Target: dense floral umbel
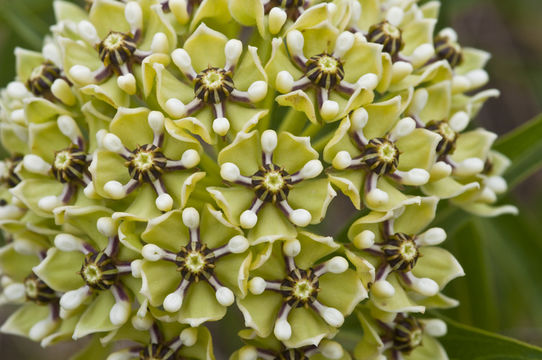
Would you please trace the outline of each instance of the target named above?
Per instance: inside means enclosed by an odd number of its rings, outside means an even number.
[[[0,139],[9,156],[0,163],[0,224],[6,241],[0,249],[0,302],[21,305],[2,326],[2,332],[24,336],[45,345],[89,335],[95,338],[77,359],[224,359],[253,360],[290,359],[446,359],[446,353],[435,338],[446,333],[445,323],[420,316],[426,309],[452,307],[458,303],[442,293],[447,283],[464,272],[452,254],[438,246],[446,239],[446,229],[431,226],[441,199],[483,217],[517,211],[511,206],[496,206],[497,196],[507,190],[502,175],[510,161],[490,148],[497,136],[470,123],[486,100],[498,95],[498,90],[477,91],[489,81],[483,68],[490,56],[485,52],[462,46],[454,30],[447,28],[435,33],[439,1],[393,0],[122,0],[87,0],[85,9],[61,0],[53,3],[57,20],[40,53],[17,48],[17,78],[0,92]],[[340,191],[357,210],[350,222],[326,210]],[[230,355],[219,349],[214,354],[209,322],[220,344],[230,344],[236,328],[245,345]],[[351,224],[341,238],[318,232],[330,223]],[[332,338],[344,331],[358,343],[341,344]],[[227,315],[236,308],[244,319]],[[103,356],[119,341],[124,345]]]

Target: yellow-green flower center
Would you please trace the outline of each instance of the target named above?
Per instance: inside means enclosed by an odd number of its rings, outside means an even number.
[[[96,253],[90,253],[86,255],[84,263],[79,273],[88,286],[96,290],[105,290],[110,288],[118,279],[118,270],[114,263],[112,258],[103,252]]]
[[[25,278],[24,283],[25,295],[27,300],[35,303],[39,305],[43,305],[48,304],[54,301],[58,298],[54,290],[53,290],[39,278],[33,273]]]
[[[126,165],[132,178],[140,182],[146,182],[151,183],[161,177],[163,171],[167,164],[167,159],[162,152],[160,148],[152,144],[147,144],[142,146],[138,146],[132,153],[131,157],[126,163]]]
[[[393,270],[405,272],[412,270],[416,263],[419,257],[419,252],[418,247],[411,236],[403,233],[397,233],[390,236],[386,243],[382,247],[387,263],[391,266]]]
[[[370,27],[367,37],[367,40],[374,43],[383,44],[383,51],[388,53],[394,58],[398,55],[399,51],[403,48],[404,44],[402,38],[402,34],[401,30],[387,21],[383,21]]]
[[[326,53],[323,53],[318,55],[313,56],[307,60],[305,74],[312,83],[319,87],[327,89],[332,89],[344,79],[344,69],[341,61],[338,59]]]
[[[194,83],[194,91],[197,98],[206,103],[214,104],[218,104],[228,98],[235,87],[232,78],[232,73],[221,68],[209,67],[196,76]]]
[[[397,169],[399,158],[399,151],[393,142],[385,138],[375,138],[370,140],[363,150],[362,158],[364,162],[369,168],[370,170],[378,175],[384,175],[393,173]]]
[[[394,349],[403,353],[407,354],[417,347],[421,345],[423,337],[423,330],[421,325],[419,321],[412,317],[403,318],[400,314],[399,318],[396,322],[393,335],[393,345]]]

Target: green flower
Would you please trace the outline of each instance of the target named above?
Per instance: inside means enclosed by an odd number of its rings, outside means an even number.
[[[159,211],[168,211],[174,207],[184,207],[190,193],[198,180],[203,177],[205,173],[189,171],[199,163],[200,144],[186,132],[176,130],[168,131],[172,124],[162,113],[144,108],[119,108],[115,117],[109,125],[110,132],[103,130],[97,133],[100,145],[90,169],[96,193],[103,197],[118,200],[126,197],[133,193],[140,194],[125,212],[135,213],[140,201],[147,201],[148,186],[156,193],[155,204]]]
[[[445,240],[446,234],[442,228],[431,228],[421,232],[434,219],[438,198],[423,198],[420,204],[411,205],[389,212],[372,212],[356,221],[349,229],[348,236],[357,250],[347,253],[353,263],[358,266],[358,271],[364,273],[369,272],[373,277],[371,288],[372,300],[377,307],[385,311],[395,312],[402,311],[418,312],[424,310],[423,298],[439,297],[438,293],[449,281],[465,274],[457,261],[448,251],[436,246]],[[374,266],[374,270],[366,263],[362,263],[354,257],[360,257],[368,261]],[[412,296],[407,292],[413,292],[420,296]]]
[[[311,122],[318,123],[320,118],[326,122],[337,121],[351,111],[372,101],[374,96],[373,91],[382,72],[379,46],[370,44],[349,32],[340,32],[326,20],[317,26],[290,30],[285,37],[285,42],[278,38],[273,40],[271,57],[266,66],[266,71],[270,79],[275,81],[276,90],[284,94],[276,98],[278,105],[289,106],[304,113]],[[315,98],[315,105],[311,99]]]
[[[110,331],[118,328],[128,320],[131,313],[131,293],[138,288],[138,281],[130,276],[132,272],[131,262],[137,254],[119,245],[116,222],[110,217],[111,209],[95,206],[93,207],[62,207],[56,213],[57,221],[71,232],[64,231],[55,236],[54,241],[55,246],[47,251],[47,255],[39,265],[34,267],[34,271],[50,288],[63,293],[60,299],[61,315],[64,319],[76,315],[79,319],[73,330],[73,338],[76,339],[94,332]]]
[[[200,213],[195,208],[187,208],[183,211],[174,210],[150,221],[140,238],[147,244],[140,250],[145,260],[141,265],[141,273],[143,284],[141,291],[148,299],[151,306],[164,308],[157,310],[157,317],[197,326],[206,321],[222,319],[226,312],[226,308],[234,302],[234,293],[244,294],[246,287],[246,279],[251,256],[247,251],[249,244],[238,228],[230,224],[223,218],[222,213],[206,205]]]
[[[225,136],[232,127],[233,134],[242,131],[246,131],[255,126],[268,111],[246,107],[262,101],[267,96],[267,78],[259,59],[256,47],[249,46],[248,51],[240,61],[243,51],[243,43],[236,39],[229,39],[224,35],[201,24],[184,43],[183,47],[173,51],[171,55],[173,62],[183,75],[184,79],[179,79],[169,70],[157,64],[153,67],[156,74],[156,96],[159,104],[175,121],[177,126],[187,129],[200,136],[208,143],[216,141],[214,134]]]
[[[357,345],[354,352],[355,359],[366,360],[377,360],[390,358],[402,360],[447,360],[448,356],[440,343],[434,338],[444,336],[447,331],[446,324],[440,319],[421,319],[405,313],[389,314],[386,319],[373,319],[374,314],[363,310],[356,313],[363,327],[364,337]]]
[[[153,61],[163,61],[170,48],[174,48],[177,40],[173,28],[166,20],[160,7],[144,8],[137,2],[133,1],[126,4],[110,1],[99,1],[93,3],[87,18],[79,20],[72,31],[59,29],[60,45],[66,50],[63,55],[63,62],[69,80],[81,87],[81,92],[87,95],[93,95],[115,107],[129,105],[128,95],[133,95],[137,92],[140,75],[139,65],[149,56]]]
[[[369,105],[358,109],[343,119],[333,137],[327,144],[324,150],[324,159],[333,164],[334,171],[329,173],[331,181],[343,191],[357,208],[361,207],[362,200],[367,207],[379,211],[387,211],[410,203],[417,202],[418,198],[406,195],[395,187],[393,183],[415,186],[424,185],[429,179],[429,172],[436,159],[436,149],[441,136],[424,129],[417,129],[415,121],[408,117],[398,120],[405,106],[400,95],[389,100]]]
[[[32,153],[25,155],[22,162],[24,170],[20,168],[19,173],[24,179],[12,191],[26,206],[42,216],[52,216],[51,212],[57,207],[77,201],[82,202],[87,197],[92,197],[94,191],[90,174],[88,167],[92,159],[88,145],[77,122],[71,117],[67,115],[59,115],[56,121],[49,121],[42,123],[33,123],[29,124],[30,147],[32,148]]]
[[[10,190],[19,184],[21,180],[16,170],[23,158],[19,155],[14,155],[7,158],[0,162],[0,224],[11,221],[15,221],[21,218],[25,214],[26,210],[25,206],[13,196]]]
[[[329,203],[336,194],[331,187],[327,178],[317,178],[323,169],[317,153],[310,145],[309,138],[294,136],[286,131],[279,134],[272,130],[267,130],[260,135],[256,130],[250,133],[239,133],[234,141],[219,153],[218,162],[221,166],[221,177],[234,185],[227,188],[209,187],[208,191],[222,209],[230,222],[250,230],[248,237],[252,243],[295,238],[296,231],[294,225],[303,226],[319,223],[324,217]]]
[[[360,301],[367,297],[367,292],[353,270],[349,269],[347,260],[339,255],[323,262],[322,258],[329,258],[340,246],[329,237],[323,237],[303,232],[294,240],[261,245],[261,254],[257,256],[250,273],[249,292],[246,297],[238,300],[238,305],[245,318],[245,324],[255,330],[258,336],[267,337],[272,333],[289,348],[294,348],[318,344],[322,338],[331,336],[344,323],[344,316],[349,315]]]

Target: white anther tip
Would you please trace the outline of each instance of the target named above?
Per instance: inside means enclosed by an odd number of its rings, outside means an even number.
[[[3,292],[3,294],[7,300],[14,302],[16,301],[20,301],[25,299],[25,286],[21,283],[11,283],[7,285],[1,285],[4,287]]]
[[[230,128],[230,123],[228,119],[223,117],[219,117],[214,120],[212,124],[213,131],[218,135],[221,136],[225,136],[228,132]]]
[[[89,182],[85,187],[83,190],[84,193],[86,197],[90,199],[93,199],[97,196],[94,185],[92,182]]]
[[[57,125],[60,131],[67,137],[73,140],[78,137],[79,133],[79,129],[75,121],[71,116],[66,115],[62,115],[57,118]]]
[[[176,118],[180,118],[184,116],[186,112],[186,108],[182,101],[178,99],[174,98],[169,98],[166,102],[164,106],[166,111],[171,117]]]
[[[403,79],[414,71],[413,66],[409,62],[403,61],[398,61],[392,64],[392,71],[393,81],[397,82]]]
[[[262,133],[261,138],[261,144],[263,152],[270,154],[274,151],[277,145],[278,141],[277,133],[273,130],[266,130]]]
[[[231,65],[236,64],[243,50],[243,45],[241,41],[236,39],[231,39],[226,43],[225,48],[225,53],[226,59]]]
[[[290,339],[292,335],[292,329],[290,325],[287,320],[283,319],[279,319],[275,324],[274,329],[274,334],[277,339],[283,341]]]
[[[293,257],[297,256],[301,251],[301,245],[299,241],[300,240],[295,239],[293,240],[289,240],[284,242],[283,245],[283,252],[286,256]]]
[[[126,4],[125,9],[125,17],[128,23],[137,29],[141,27],[142,19],[143,15],[141,7],[136,1],[131,1]]]
[[[359,78],[357,82],[358,86],[365,89],[372,90],[378,85],[378,76],[375,74],[371,73],[367,73]]]
[[[249,247],[249,243],[246,237],[245,237],[241,235],[236,235],[230,239],[227,246],[228,246],[228,250],[232,253],[242,253],[248,249]]]
[[[78,251],[82,249],[83,245],[82,241],[72,235],[68,234],[59,234],[55,236],[54,243],[55,247],[60,250],[66,252]]]
[[[354,131],[359,131],[363,129],[366,125],[368,121],[369,116],[367,110],[364,108],[357,108],[352,114],[350,118],[351,122],[351,126]]]
[[[248,288],[251,293],[255,295],[259,295],[263,293],[265,291],[266,287],[266,282],[263,278],[259,277],[254,277],[254,278],[250,280],[248,284]]]
[[[134,328],[140,331],[145,331],[149,330],[152,326],[153,324],[153,320],[151,316],[147,316],[141,317],[136,315],[131,318],[131,323]]]
[[[158,210],[165,212],[169,211],[172,209],[173,205],[173,199],[169,194],[165,193],[163,193],[158,196],[155,201],[155,204]]]
[[[293,87],[294,83],[294,79],[292,75],[287,71],[283,70],[278,73],[275,82],[276,87],[279,92],[283,93],[287,93],[291,91]]]
[[[323,170],[323,166],[320,160],[314,159],[309,161],[308,161],[299,172],[300,176],[305,179],[309,179],[314,178],[321,174]]]
[[[439,319],[428,319],[423,322],[424,326],[424,332],[433,337],[441,337],[447,334],[447,326],[445,322]]]
[[[269,30],[272,35],[276,34],[280,31],[287,19],[287,14],[284,10],[279,7],[273,7],[269,13],[268,18],[269,26]]]
[[[500,194],[504,193],[507,189],[507,185],[506,181],[503,177],[499,176],[492,176],[487,178],[485,182],[486,186],[493,190],[495,193]]]
[[[110,311],[109,316],[110,320],[113,325],[119,326],[127,322],[130,317],[131,309],[131,304],[127,301],[121,301],[114,304]]]
[[[309,211],[308,211],[304,209],[296,209],[291,212],[289,216],[291,222],[295,225],[300,227],[304,227],[310,224],[312,217]]]
[[[175,292],[167,295],[163,301],[163,305],[164,309],[168,312],[177,312],[182,306],[183,302],[183,298],[180,293]]]
[[[80,64],[76,65],[75,65],[70,68],[69,73],[73,79],[77,82],[81,84],[89,84],[93,82],[94,78],[90,69],[83,65],[78,65]]]
[[[267,83],[264,81],[259,80],[261,81],[256,81],[252,83],[249,87],[247,91],[248,95],[250,101],[254,103],[258,102],[262,100],[266,97],[267,93]]]
[[[73,310],[80,306],[88,296],[88,288],[85,286],[78,289],[69,291],[63,294],[60,299],[60,306],[65,310]]]
[[[342,346],[338,343],[334,341],[328,341],[324,343],[319,345],[319,348],[322,355],[327,358],[333,360],[337,360],[343,358],[344,354],[344,351]]]
[[[404,12],[400,7],[396,6],[394,6],[389,9],[386,15],[386,18],[388,22],[395,26],[399,26],[400,25],[402,21],[404,16]]]
[[[32,327],[29,332],[29,338],[34,341],[39,341],[52,332],[58,323],[49,318],[45,319],[40,321],[35,324]]]
[[[326,307],[328,308],[324,309],[321,315],[325,322],[334,327],[339,327],[343,325],[344,321],[344,317],[342,313],[338,310],[334,308],[330,307]]]
[[[458,37],[457,32],[453,29],[449,27],[443,29],[439,32],[439,36],[445,37],[449,39],[448,40],[452,42],[456,42],[458,41]]]
[[[489,76],[487,72],[485,70],[481,69],[475,69],[477,70],[473,70],[466,74],[467,79],[470,81],[470,84],[472,88],[477,88],[482,86],[486,84],[489,80]]]
[[[402,183],[406,185],[419,186],[426,184],[429,180],[430,176],[428,172],[423,169],[416,168],[409,170],[405,175],[402,180]]]
[[[421,278],[414,281],[412,283],[412,289],[417,292],[424,296],[430,297],[435,295],[437,294],[439,290],[439,286],[434,280],[427,278]]]
[[[374,188],[367,193],[366,198],[367,203],[371,206],[379,206],[385,204],[389,201],[389,196],[386,192],[381,190],[377,188]]]
[[[452,172],[453,169],[452,166],[447,163],[443,161],[437,161],[433,166],[431,170],[431,176],[433,176],[439,179],[449,176]]]
[[[468,125],[470,120],[469,116],[466,112],[462,111],[458,111],[460,112],[457,112],[450,118],[449,123],[450,127],[456,132],[460,132],[464,130]]]
[[[484,167],[484,163],[481,159],[477,158],[467,158],[458,164],[455,170],[456,175],[463,176],[471,176],[480,173]]]
[[[86,20],[83,20],[77,24],[77,29],[82,38],[87,42],[92,45],[94,45],[100,42],[96,29],[92,23]]]
[[[138,259],[134,260],[130,263],[131,273],[134,278],[141,278],[142,274],[142,266],[143,262],[141,259]]]
[[[335,101],[331,100],[327,100],[325,101],[324,101],[320,109],[320,114],[324,120],[331,120],[335,118],[339,112],[339,104]]]
[[[164,128],[165,118],[162,112],[158,111],[151,111],[148,115],[147,119],[149,127],[156,133],[160,133],[162,132]]]
[[[43,197],[38,201],[38,207],[43,210],[48,212],[52,212],[55,208],[62,205],[62,202],[57,196],[51,195]]]
[[[186,73],[187,72],[191,72],[193,71],[191,63],[191,59],[190,56],[186,50],[182,49],[175,49],[171,54],[172,59],[176,66],[182,71]]]
[[[381,298],[390,298],[394,296],[395,294],[395,290],[393,286],[388,281],[384,280],[379,280],[375,282],[374,282],[371,288],[371,291],[374,296]]]
[[[258,354],[256,349],[252,346],[243,346],[245,347],[241,348],[238,354],[239,360],[258,360]]]
[[[197,341],[198,337],[197,328],[187,328],[182,331],[179,337],[181,341],[184,346],[189,347],[194,346]]]
[[[299,55],[303,53],[304,39],[304,38],[302,34],[299,30],[293,30],[289,32],[288,32],[286,41],[289,49],[293,56],[294,55]]]
[[[334,57],[335,56],[339,58],[343,57],[352,47],[354,45],[355,37],[351,32],[347,31],[345,31],[339,35],[336,41],[334,53]]]
[[[125,148],[120,139],[117,135],[111,133],[107,133],[102,139],[102,143],[104,147],[108,150],[112,152],[120,153],[124,151],[126,149]]]
[[[104,186],[104,191],[113,199],[121,199],[126,196],[126,192],[123,186],[120,182],[116,181],[112,180],[114,181],[108,181]]]
[[[8,95],[13,98],[20,99],[24,98],[30,94],[26,87],[22,82],[14,81],[9,83],[6,90]]]
[[[183,154],[181,158],[181,162],[184,167],[189,169],[194,167],[198,165],[201,159],[199,154],[196,150],[192,149],[187,149]]]
[[[413,119],[409,117],[405,117],[398,121],[396,125],[393,130],[394,136],[397,138],[403,137],[408,135],[414,131],[416,127],[416,123]]]
[[[184,225],[190,229],[195,229],[199,227],[200,221],[200,217],[199,213],[195,208],[191,207],[184,209],[182,213],[182,220]]]
[[[429,229],[422,234],[420,235],[420,239],[423,243],[425,245],[437,245],[445,241],[447,236],[445,230],[439,227],[435,227]]]
[[[326,270],[330,271],[329,272],[337,274],[344,273],[349,267],[348,261],[343,257],[339,256],[336,256],[326,262]]]
[[[222,306],[227,306],[225,307],[232,305],[235,299],[233,292],[228,288],[226,287],[221,287],[216,290],[216,291],[215,295],[217,300]]]
[[[157,32],[153,37],[151,44],[151,49],[152,53],[156,53],[167,54],[169,53],[169,42],[167,36],[162,32]]]
[[[250,229],[253,228],[256,224],[258,220],[258,216],[257,215],[254,211],[250,210],[246,210],[241,214],[240,219],[240,226],[246,229]]]
[[[223,179],[230,182],[234,182],[238,180],[241,175],[240,170],[236,164],[229,162],[222,164],[220,170],[220,174]]]
[[[339,170],[343,170],[347,168],[351,165],[352,159],[350,154],[346,151],[339,151],[334,158],[332,162],[332,165],[335,169]]]
[[[369,248],[374,245],[375,238],[375,234],[372,231],[368,230],[363,230],[362,232],[355,236],[354,240],[353,238],[353,243],[356,248],[361,249],[365,249]]]
[[[142,256],[147,260],[153,262],[160,260],[163,256],[165,251],[156,245],[152,244],[147,244],[142,248],[141,252]]]
[[[23,161],[23,165],[25,169],[31,172],[36,173],[42,174],[46,175],[51,168],[51,165],[49,164],[39,156],[33,154],[29,154],[24,156]]]
[[[100,217],[97,221],[97,228],[99,232],[103,235],[107,237],[112,237],[117,235],[117,226],[115,221],[110,217]]]
[[[136,80],[133,74],[129,73],[127,74],[121,75],[117,77],[117,83],[118,87],[129,95],[133,95],[135,94],[137,89]]]

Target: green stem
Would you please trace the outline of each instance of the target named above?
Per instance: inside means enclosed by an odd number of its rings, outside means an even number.
[[[288,113],[284,118],[279,127],[279,132],[283,131],[287,131],[294,134],[297,134],[301,132],[306,123],[306,117],[304,113],[291,109]]]
[[[315,150],[319,152],[322,152],[325,147],[334,134],[333,132],[330,133],[325,135],[320,138],[313,143],[313,145],[312,145]]]
[[[318,124],[311,123],[302,131],[301,136],[303,136],[314,137],[322,128],[322,126]]]

